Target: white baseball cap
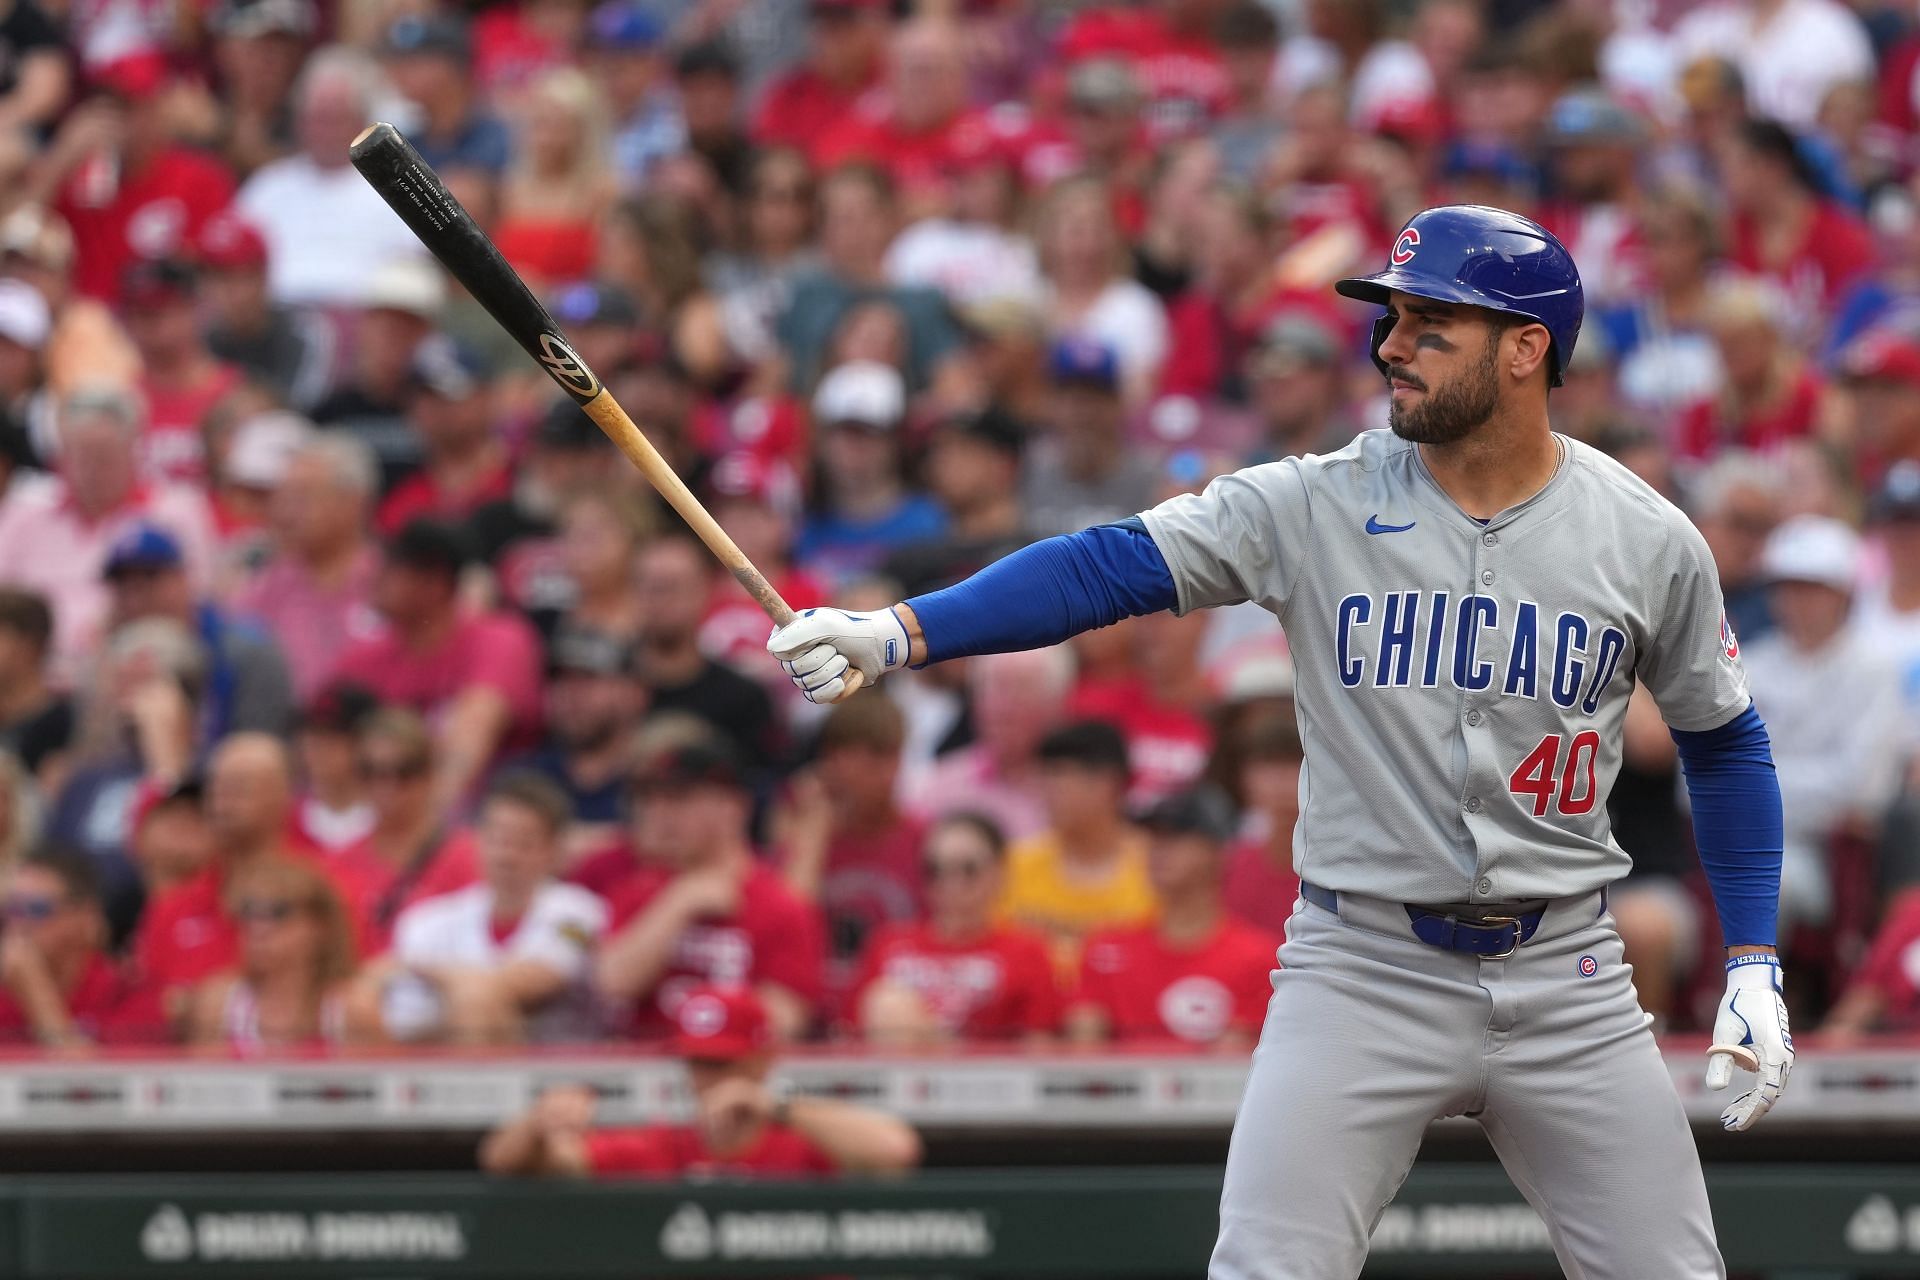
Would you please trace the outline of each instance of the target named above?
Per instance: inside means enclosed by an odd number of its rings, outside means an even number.
[[[438,269],[424,259],[409,256],[392,259],[380,266],[370,277],[360,300],[361,308],[397,311],[418,316],[429,321],[437,320],[446,302],[446,286]]]
[[[51,330],[51,315],[44,297],[31,285],[16,279],[0,279],[0,336],[36,353],[44,347]]]
[[[1856,585],[1861,554],[1861,542],[1850,526],[1829,517],[1802,515],[1782,523],[1769,537],[1762,555],[1762,572],[1773,582],[1809,582],[1851,593]]]
[[[813,400],[813,418],[821,427],[837,423],[857,423],[889,431],[899,425],[905,410],[905,387],[900,373],[891,366],[873,361],[851,361],[832,369],[820,383]]]
[[[238,426],[224,462],[224,475],[230,483],[250,488],[266,490],[277,488],[285,477],[293,457],[314,437],[315,429],[307,419],[287,411],[270,411],[251,416]]]

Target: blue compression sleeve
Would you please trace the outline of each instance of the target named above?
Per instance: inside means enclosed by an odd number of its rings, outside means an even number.
[[[1692,807],[1696,844],[1720,920],[1724,945],[1775,945],[1777,937],[1777,918],[1783,842],[1781,798],[1766,727],[1751,703],[1746,711],[1718,729],[1698,732],[1669,731],[1677,744]]]
[[[1041,648],[1128,617],[1174,608],[1177,595],[1169,566],[1138,516],[1035,543],[1000,560],[954,586],[906,601],[920,622],[929,662],[982,654]]]

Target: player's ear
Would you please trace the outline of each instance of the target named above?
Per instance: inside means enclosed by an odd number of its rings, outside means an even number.
[[[1536,323],[1512,326],[1503,337],[1508,371],[1517,382],[1526,382],[1547,364],[1551,347],[1551,335],[1545,326]]]

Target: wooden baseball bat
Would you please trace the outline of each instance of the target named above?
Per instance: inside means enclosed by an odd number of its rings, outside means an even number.
[[[778,627],[792,622],[794,612],[663,458],[564,337],[545,308],[413,146],[389,123],[373,123],[354,140],[349,151],[353,165],[448,271],[581,407],[674,509]],[[861,687],[861,672],[849,669],[846,693]]]

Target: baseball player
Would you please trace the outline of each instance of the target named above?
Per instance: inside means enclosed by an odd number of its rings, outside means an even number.
[[[1744,1131],[1777,1101],[1794,1060],[1774,949],[1781,843],[1780,795],[1705,544],[1685,517],[1619,464],[1549,429],[1547,399],[1573,351],[1584,309],[1578,273],[1566,249],[1537,223],[1498,209],[1455,205],[1420,212],[1400,231],[1385,272],[1339,282],[1339,293],[1382,305],[1371,353],[1391,386],[1390,430],[1365,432],[1340,452],[1252,466],[1132,518],[1031,545],[954,587],[868,614],[820,608],[775,631],[768,646],[811,699],[837,698],[850,667],[874,681],[893,668],[1053,642],[1129,615],[1257,601],[1281,621],[1292,651],[1305,760],[1293,858],[1302,883],[1232,1141],[1210,1280],[1345,1280],[1361,1271],[1371,1229],[1407,1173],[1430,1120],[1465,1114],[1481,1122],[1514,1181],[1545,1220],[1565,1273],[1584,1280],[1724,1277],[1696,1150],[1606,910],[1606,887],[1629,867],[1605,817],[1630,690],[1644,682],[1676,737],[1690,791],[1697,843],[1722,925],[1728,982],[1708,1056],[1706,1084],[1724,1090],[1736,1064],[1758,1077],[1723,1113],[1725,1127]]]

